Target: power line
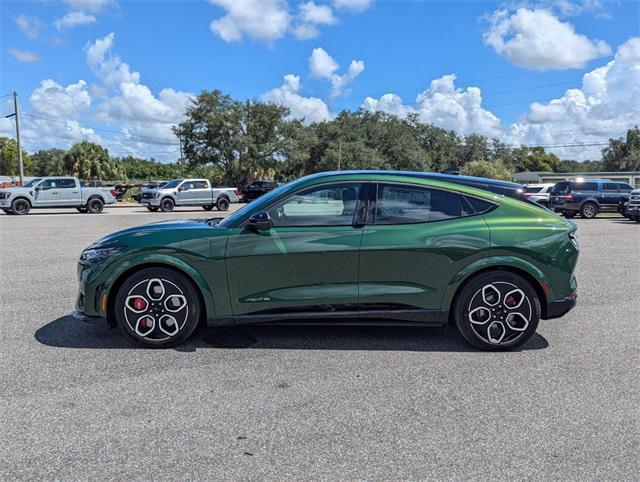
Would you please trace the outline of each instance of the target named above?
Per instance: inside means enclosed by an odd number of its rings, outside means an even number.
[[[12,93],[7,93],[9,94],[1,95],[0,94],[0,99],[12,96],[14,94]]]

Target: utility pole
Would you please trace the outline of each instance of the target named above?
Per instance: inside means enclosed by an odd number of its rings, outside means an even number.
[[[19,117],[19,113],[17,96],[17,92],[13,91],[14,103],[14,107],[16,130],[16,136],[18,155],[19,171],[20,181],[20,185],[23,186],[24,184],[24,171],[22,153],[20,137]]]
[[[341,162],[342,146],[342,142],[340,138],[339,140],[339,149],[338,160],[338,164],[337,168],[339,172],[341,169]]]
[[[17,92],[13,91],[14,107],[14,113],[6,116],[8,118],[15,116],[16,132],[16,137],[18,156],[19,171],[20,185],[24,185],[24,171],[22,153],[20,137],[19,116],[19,112],[17,96]]]

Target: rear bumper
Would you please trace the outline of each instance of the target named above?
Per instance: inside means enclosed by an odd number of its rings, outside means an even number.
[[[546,310],[546,314],[544,319],[552,319],[562,317],[572,309],[574,308],[577,302],[577,295],[573,295],[562,300],[554,301],[547,303]]]

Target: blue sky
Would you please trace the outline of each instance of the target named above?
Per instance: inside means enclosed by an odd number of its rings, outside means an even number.
[[[463,133],[476,132],[501,138],[511,144],[558,146],[579,143],[587,146],[549,148],[563,156],[581,159],[598,157],[599,143],[621,134],[640,120],[640,7],[637,1],[545,0],[527,2],[320,0],[300,2],[281,0],[146,1],[89,0],[1,2],[0,67],[0,96],[17,89],[22,103],[25,145],[30,150],[55,146],[64,147],[84,138],[105,144],[116,156],[128,153],[165,160],[175,160],[177,143],[169,127],[179,121],[190,97],[204,89],[220,89],[239,99],[254,98],[285,104],[294,115],[311,121],[330,118],[342,109],[382,110],[401,115],[416,111],[422,120]],[[7,119],[0,122],[0,135],[12,135],[13,123]],[[12,110],[5,97],[0,105],[8,113]]]

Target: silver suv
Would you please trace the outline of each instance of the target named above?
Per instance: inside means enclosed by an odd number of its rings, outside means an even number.
[[[74,177],[43,177],[33,179],[21,187],[15,187],[0,189],[0,208],[7,214],[23,215],[28,214],[32,207],[41,208],[59,208],[63,207],[76,208],[79,212],[96,214],[101,213],[105,204],[113,204],[116,200],[109,188],[94,188],[82,186],[78,179]]]

